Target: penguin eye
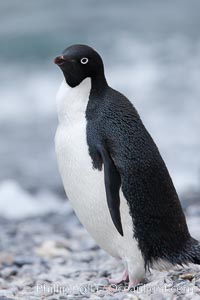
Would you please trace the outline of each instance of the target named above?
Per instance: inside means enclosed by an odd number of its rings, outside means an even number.
[[[83,58],[79,61],[83,64],[87,64],[88,62],[88,58],[85,57]]]

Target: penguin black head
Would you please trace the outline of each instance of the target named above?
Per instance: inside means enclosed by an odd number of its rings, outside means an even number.
[[[67,48],[63,51],[61,56],[59,56],[54,59],[54,63],[58,65],[61,69],[64,75],[65,79],[67,83],[70,87],[75,87],[81,83],[85,78],[89,77],[93,80],[97,79],[97,78],[101,79],[101,78],[105,80],[104,73],[104,69],[103,62],[99,54],[92,48],[86,45],[82,45],[76,44],[78,45],[73,45]]]

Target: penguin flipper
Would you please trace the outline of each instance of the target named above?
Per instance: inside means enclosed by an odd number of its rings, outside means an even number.
[[[121,180],[120,175],[111,157],[106,149],[103,145],[98,145],[97,148],[102,158],[102,159],[104,166],[104,178],[106,193],[108,206],[111,216],[113,222],[115,226],[119,233],[123,236],[123,231],[121,222],[120,211],[120,197],[119,192],[121,184]]]

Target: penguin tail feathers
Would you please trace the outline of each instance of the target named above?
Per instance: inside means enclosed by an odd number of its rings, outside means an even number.
[[[200,242],[196,240],[193,238],[191,238],[191,243],[190,247],[187,252],[188,258],[188,262],[191,263],[200,265]]]

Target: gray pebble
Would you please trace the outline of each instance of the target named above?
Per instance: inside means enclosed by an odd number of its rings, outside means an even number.
[[[138,300],[139,299],[136,295],[129,293],[125,295],[122,299],[123,300]]]
[[[12,297],[13,295],[12,291],[10,290],[0,290],[0,297]]]
[[[17,257],[15,258],[13,263],[18,267],[22,267],[24,265],[31,265],[38,262],[38,259],[35,257],[28,257],[30,256],[24,257],[25,256],[21,257]]]
[[[198,294],[199,295],[195,294],[197,295],[193,295],[191,299],[194,300],[199,300],[200,299],[200,295]]]
[[[18,273],[18,269],[14,266],[10,266],[12,267],[7,267],[1,270],[0,275],[1,276],[6,279],[7,278],[13,275],[16,275]]]
[[[8,289],[9,285],[3,278],[0,278],[0,288],[3,289]]]
[[[151,300],[164,300],[165,299],[163,295],[164,294],[158,293],[155,294],[151,296]]]
[[[0,300],[14,300],[14,298],[9,298],[4,296],[0,296]]]
[[[3,242],[0,246],[0,253],[16,253],[10,258],[8,257],[7,262],[0,265],[0,300],[8,300],[14,298],[22,300],[39,300],[43,299],[48,300],[85,300],[89,299],[93,300],[97,299],[112,300],[134,300],[139,299],[143,300],[186,299],[184,292],[184,288],[191,288],[192,292],[187,295],[187,299],[199,299],[200,279],[200,268],[196,266],[196,269],[192,267],[169,272],[161,273],[152,271],[152,278],[149,274],[149,282],[144,287],[149,288],[148,292],[141,291],[141,293],[133,292],[128,293],[123,291],[124,285],[116,290],[110,291],[106,289],[109,286],[107,277],[112,273],[116,273],[120,271],[121,267],[120,263],[107,255],[100,249],[95,244],[84,229],[75,220],[73,216],[67,221],[65,213],[42,217],[37,217],[16,222],[11,220],[2,227],[2,236]],[[72,287],[78,285],[80,289],[64,294],[52,292],[45,295],[44,293],[37,293],[37,284],[50,286],[56,282]],[[42,258],[33,250],[43,244],[44,241],[52,241],[60,255],[55,255]],[[181,278],[181,274],[190,273],[194,274],[194,278],[191,280]],[[168,287],[165,292],[155,293],[155,290],[159,285]],[[62,255],[60,249],[69,249],[68,256]],[[13,229],[16,231],[14,236],[9,234]],[[70,226],[73,222],[74,226]],[[172,292],[169,290],[173,288]]]
[[[100,287],[107,286],[109,285],[109,282],[107,278],[99,278],[101,279],[94,280],[94,284]]]

